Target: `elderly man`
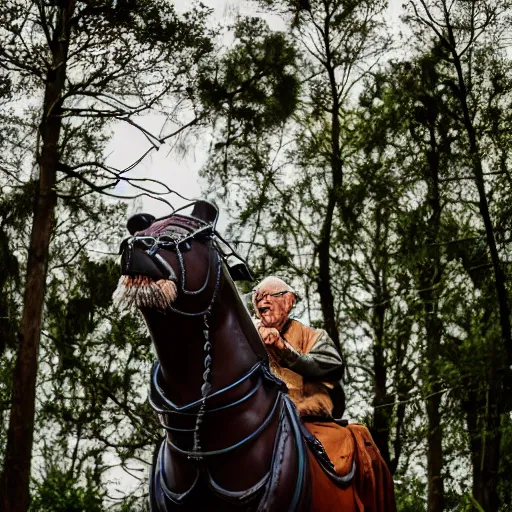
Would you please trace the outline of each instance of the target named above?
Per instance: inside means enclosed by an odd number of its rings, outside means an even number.
[[[331,418],[341,418],[344,407],[344,393],[339,381],[343,372],[343,362],[333,342],[324,330],[311,328],[289,317],[296,300],[296,295],[293,289],[278,277],[267,277],[253,290],[253,303],[257,317],[255,324],[268,350],[272,371],[286,383],[290,392],[290,398],[294,401],[307,429],[323,446],[337,474],[344,477],[358,467],[357,487],[358,497],[354,497],[362,511],[373,512],[396,512],[392,477],[366,426],[355,424],[344,426],[338,422],[333,422]]]
[[[341,417],[344,409],[344,394],[340,382],[344,369],[342,359],[334,343],[324,330],[312,328],[290,318],[290,313],[296,302],[296,295],[293,289],[281,279],[273,276],[264,279],[253,291],[253,303],[257,317],[255,324],[267,348],[273,372],[287,384],[290,395],[302,418],[319,418]]]

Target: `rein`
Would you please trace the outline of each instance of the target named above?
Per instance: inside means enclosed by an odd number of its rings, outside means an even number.
[[[196,290],[186,290],[186,269],[182,252],[180,246],[184,245],[186,249],[190,248],[189,241],[200,238],[205,238],[210,247],[208,254],[210,259],[212,247],[216,256],[216,273],[214,289],[208,306],[202,311],[192,312],[181,310],[168,304],[168,308],[174,313],[189,317],[203,317],[203,334],[205,339],[204,348],[205,355],[204,362],[203,383],[201,387],[202,398],[198,401],[199,410],[196,416],[196,423],[195,428],[191,430],[194,434],[194,442],[190,457],[199,460],[203,458],[200,440],[200,428],[206,412],[206,401],[210,394],[212,386],[210,381],[211,377],[211,343],[209,337],[209,318],[219,290],[222,264],[222,260],[216,245],[213,240],[214,236],[213,226],[198,220],[193,222],[192,229],[190,227],[191,220],[182,216],[175,216],[184,220],[183,225],[175,224],[177,228],[184,229],[190,232],[187,236],[180,236],[176,233],[165,231],[159,236],[134,236],[127,240],[126,244],[133,244],[137,242],[144,244],[147,248],[146,252],[149,257],[155,259],[169,271],[169,279],[176,278],[174,270],[156,251],[163,248],[176,252],[180,269],[179,279],[181,292],[185,295],[192,296],[201,294],[207,287],[210,281],[211,271],[211,265],[209,265],[207,275],[202,286]],[[199,223],[204,224],[200,227],[193,230]]]
[[[161,425],[166,431],[175,432],[196,432],[197,427],[190,429],[172,427],[164,423],[161,415],[168,414],[183,415],[196,418],[200,413],[185,412],[196,407],[202,407],[208,400],[220,396],[242,384],[255,375],[258,375],[258,382],[243,396],[233,402],[204,411],[204,414],[216,412],[230,408],[244,402],[253,396],[262,385],[263,380],[268,380],[275,383],[276,379],[269,372],[263,362],[259,361],[243,376],[235,382],[203,398],[179,407],[166,397],[158,382],[160,375],[160,363],[155,363],[152,373],[149,401],[151,406],[159,416]],[[272,408],[260,426],[253,432],[240,441],[225,448],[209,451],[203,451],[199,454],[194,450],[184,450],[168,439],[167,443],[172,450],[191,459],[206,457],[224,454],[242,446],[258,436],[270,423],[275,413],[282,404],[282,395],[284,390],[280,390],[277,398]]]
[[[154,397],[150,395],[150,403],[157,414],[179,414],[191,416],[196,416],[196,413],[188,413],[183,411],[199,406],[203,402],[218,396],[234,388],[248,379],[262,367],[262,362],[258,361],[245,375],[235,382],[211,394],[203,400],[203,398],[182,406],[178,406],[166,397],[158,382],[160,375],[160,363],[156,363],[152,372],[151,392],[155,391],[157,395]],[[215,412],[236,405],[250,397],[247,395],[233,403],[212,409],[207,412]],[[157,404],[155,400],[160,400],[162,405]],[[254,393],[252,389],[250,393]]]
[[[265,379],[282,385],[259,360],[241,379],[211,394],[211,363],[212,365],[209,319],[219,291],[223,259],[233,255],[243,261],[225,241],[221,239],[230,249],[231,253],[223,253],[214,240],[217,234],[212,225],[200,220],[194,220],[181,215],[176,215],[177,220],[182,220],[182,223],[171,224],[158,236],[136,235],[125,241],[126,244],[142,243],[146,248],[146,254],[161,264],[169,273],[169,278],[179,280],[181,293],[190,296],[197,296],[205,291],[211,279],[211,251],[214,251],[216,258],[216,271],[214,289],[208,305],[204,310],[195,312],[185,311],[169,305],[169,309],[174,313],[189,317],[203,317],[204,350],[205,354],[204,362],[203,383],[201,387],[201,399],[179,407],[166,397],[159,383],[161,370],[159,362],[153,367],[149,397],[150,405],[160,417],[160,423],[167,432],[186,432],[193,433],[194,438],[192,450],[186,450],[179,447],[167,437],[167,443],[171,450],[186,456],[192,460],[200,461],[206,457],[227,453],[242,446],[258,436],[270,423],[276,411],[282,408],[282,390],[278,393],[275,403],[262,423],[256,430],[240,441],[225,448],[209,451],[201,450],[200,430],[206,414],[228,409],[246,401],[255,395]],[[196,290],[186,290],[186,268],[181,247],[190,248],[190,240],[205,239],[209,247],[208,254],[209,266],[204,283]],[[257,373],[259,374],[258,382],[242,397],[231,403],[207,410],[207,402],[244,383]],[[195,417],[195,428],[179,428],[166,425],[163,417],[167,413]],[[179,265],[180,274],[177,279],[173,268],[156,252],[160,249],[170,250],[176,253]],[[172,233],[172,226],[180,230],[190,231],[187,235],[183,236],[176,232]],[[187,412],[196,407],[200,408],[196,412]]]

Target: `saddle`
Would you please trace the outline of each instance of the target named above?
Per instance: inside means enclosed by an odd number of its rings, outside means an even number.
[[[348,485],[354,477],[356,469],[355,455],[356,449],[356,444],[350,431],[346,428],[348,424],[348,420],[335,420],[334,418],[313,416],[303,416],[301,419],[301,430],[303,438],[322,469],[334,483],[340,486]]]

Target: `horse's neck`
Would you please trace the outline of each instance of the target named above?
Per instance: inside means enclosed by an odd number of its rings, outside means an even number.
[[[221,488],[239,491],[250,489],[269,475],[273,454],[278,423],[277,411],[279,387],[271,383],[260,374],[252,373],[250,378],[243,378],[257,363],[268,359],[265,348],[231,280],[223,275],[209,321],[208,337],[203,334],[203,317],[191,318],[176,314],[168,315],[152,312],[146,314],[160,362],[164,379],[160,380],[160,384],[168,398],[180,407],[195,402],[201,398],[201,387],[204,383],[205,359],[207,352],[204,348],[206,337],[211,345],[211,372],[208,379],[212,386],[211,393],[225,389],[206,403],[206,410],[203,423],[202,417],[170,415],[168,427],[196,429],[201,449],[207,452],[219,450],[224,452],[220,457],[213,456],[205,459],[212,481]],[[197,468],[194,462],[178,455],[168,447],[164,471],[166,480],[175,492],[184,492],[190,489],[197,476]],[[196,443],[189,432],[182,434],[175,430],[168,433],[168,441],[176,446],[191,446]],[[202,410],[195,407],[190,410]]]
[[[201,397],[201,387],[204,381],[205,361],[207,354],[205,348],[206,338],[211,344],[211,371],[209,378],[213,392],[228,386],[239,379],[251,369],[259,360],[267,358],[266,351],[248,314],[241,302],[231,280],[223,277],[214,306],[208,320],[207,336],[205,336],[205,328],[203,317],[187,317],[179,314],[165,315],[149,311],[144,313],[151,332],[164,377],[169,398],[179,405],[195,401]]]

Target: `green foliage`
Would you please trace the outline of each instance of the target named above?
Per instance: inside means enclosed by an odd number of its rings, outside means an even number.
[[[140,321],[134,316],[121,317],[112,309],[111,298],[119,277],[118,263],[114,258],[96,257],[83,251],[83,242],[88,240],[109,252],[111,245],[115,247],[123,234],[120,228],[126,216],[124,207],[82,198],[82,208],[69,209],[61,224],[60,235],[55,238],[51,258],[40,359],[38,398],[38,411],[33,462],[32,510],[104,510],[108,503],[107,490],[112,491],[113,485],[110,467],[118,467],[118,474],[124,474],[125,469],[136,475],[138,471],[134,459],[148,460],[158,430],[154,417],[145,402],[145,379],[153,358],[149,341]],[[13,339],[2,337],[3,346],[0,376],[0,447],[4,453],[6,418],[9,410],[14,354],[17,343],[21,297],[22,271],[25,261],[19,248],[23,247],[31,190],[27,185],[4,197],[4,203],[0,205],[2,233],[5,241],[2,301],[9,312],[8,319],[2,319],[1,328],[9,328]],[[130,476],[130,491],[122,488],[117,496],[124,496],[122,510],[142,510],[146,488],[146,474],[141,470],[139,481]]]
[[[0,278],[0,358],[7,347],[14,348],[16,344],[18,335],[18,318],[20,301],[22,265],[20,264],[18,252],[19,241],[15,238],[23,232],[19,232],[26,224],[34,191],[34,183],[30,181],[12,192],[0,196],[0,267],[2,271]]]
[[[285,33],[271,32],[266,23],[258,18],[241,18],[234,28],[235,43],[212,67],[203,69],[200,84],[200,98],[203,104],[222,127],[214,149],[223,154],[241,149],[261,134],[280,126],[291,116],[297,106],[299,84],[296,73],[296,52]]]
[[[95,483],[91,479],[91,475],[87,473],[81,476],[80,481],[69,474],[60,470],[55,466],[49,470],[43,482],[35,485],[32,496],[32,499],[29,511],[34,512],[104,512],[103,501],[105,492]],[[85,485],[79,482],[85,480]]]
[[[212,29],[208,28],[210,10],[200,5],[178,14],[170,2],[86,0],[50,2],[7,0],[0,4],[0,69],[8,71],[0,73],[0,140],[3,150],[0,159],[0,262],[4,271],[0,280],[0,445],[3,458],[13,382],[12,369],[17,353],[25,286],[35,281],[26,280],[27,251],[44,262],[48,247],[30,247],[32,221],[54,220],[48,267],[35,278],[46,284],[47,293],[41,330],[33,462],[33,510],[101,510],[112,504],[110,466],[131,479],[130,489],[122,488],[116,497],[124,496],[122,510],[142,510],[147,478],[142,468],[157,430],[155,420],[145,403],[145,379],[152,357],[149,342],[137,319],[120,318],[110,302],[118,277],[117,261],[97,254],[116,254],[126,213],[125,206],[97,198],[96,193],[116,196],[120,184],[130,193],[131,167],[119,170],[109,165],[105,151],[116,123],[127,123],[137,131],[143,115],[154,114],[177,123],[180,110],[195,107],[198,72],[213,49]],[[38,176],[56,176],[57,206],[34,215],[41,193]],[[154,148],[164,143],[167,133],[152,134],[143,129]],[[134,182],[137,192],[147,193],[146,183]],[[36,368],[37,349],[30,354]],[[24,418],[24,427],[31,424],[32,418]],[[196,123],[205,115],[198,109]],[[41,470],[41,461],[49,464]]]
[[[503,454],[500,463],[500,472],[501,476],[499,490],[502,505],[499,512],[504,512],[512,507],[512,483],[509,477],[512,471],[512,419],[504,417],[502,425],[502,443],[501,450]]]
[[[40,392],[39,420],[45,425],[44,446],[41,457],[58,451],[67,455],[61,459],[60,470],[70,478],[77,478],[77,486],[82,481],[84,473],[91,472],[101,499],[97,503],[104,507],[109,468],[115,460],[121,471],[132,464],[133,458],[148,457],[158,431],[155,419],[145,402],[144,383],[152,357],[149,340],[143,332],[141,322],[133,315],[121,317],[112,309],[111,298],[119,277],[117,262],[111,259],[95,261],[83,254],[74,265],[65,269],[64,273],[50,282],[46,318],[47,332],[41,358],[41,372],[48,383]],[[143,472],[135,494],[126,498],[127,502],[141,503],[140,487],[144,484],[145,476]],[[38,485],[43,489],[54,486],[47,475]],[[148,426],[153,425],[153,434]]]
[[[395,492],[397,508],[397,512],[422,512],[427,510],[426,491],[425,483],[419,478],[415,477],[401,479],[399,483],[395,485]]]
[[[482,448],[495,433],[488,404],[505,403],[499,392],[489,395],[495,369],[506,361],[489,247],[489,224],[483,221],[481,191],[476,187],[472,170],[476,158],[474,138],[479,148],[492,227],[509,292],[510,228],[510,101],[512,97],[510,57],[500,50],[508,5],[480,1],[473,11],[456,1],[450,8],[431,11],[441,25],[444,13],[453,11],[452,31],[434,33],[435,25],[411,25],[417,46],[408,45],[408,57],[389,61],[364,73],[369,57],[388,47],[384,32],[376,33],[383,20],[380,2],[309,1],[307,8],[294,1],[265,0],[258,3],[274,13],[286,13],[298,62],[299,102],[285,124],[242,139],[244,144],[224,143],[230,117],[224,116],[216,134],[222,142],[213,147],[205,172],[212,192],[233,214],[230,230],[260,277],[273,272],[289,279],[305,299],[298,316],[325,327],[333,315],[348,370],[346,381],[349,415],[370,417],[375,439],[401,483],[397,488],[399,510],[426,510],[430,498],[426,478],[427,458],[440,458],[444,500],[436,509],[455,510],[475,506],[467,500],[479,482],[471,482],[471,465],[476,471],[485,465]],[[508,503],[506,474],[502,472],[502,503]],[[404,9],[406,19],[419,21],[410,3]],[[461,69],[454,68],[454,44],[461,55]],[[253,97],[240,95],[241,108],[252,105]],[[502,445],[501,467],[507,468],[507,445]],[[463,115],[466,100],[474,131],[468,130],[468,116]],[[434,3],[416,2],[418,10]]]

